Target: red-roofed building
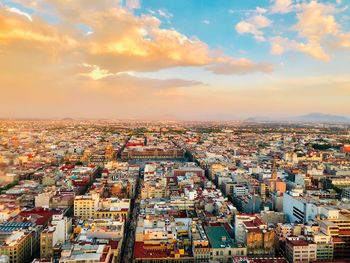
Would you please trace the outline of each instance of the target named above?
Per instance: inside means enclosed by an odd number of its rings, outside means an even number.
[[[273,229],[268,227],[266,223],[259,217],[253,217],[252,220],[247,220],[242,222],[244,244],[248,247],[247,248],[248,255],[253,256],[257,256],[261,255],[268,256],[273,256],[275,252],[274,243],[275,233]]]
[[[22,211],[16,216],[10,219],[9,221],[24,222],[31,222],[39,226],[42,226],[42,228],[45,228],[52,219],[53,215],[62,214],[64,210],[58,209],[37,208],[33,208],[33,209]]]
[[[310,262],[316,260],[317,246],[315,243],[293,237],[291,237],[286,239],[286,256],[287,260],[291,263],[296,262]]]
[[[135,262],[166,262],[170,261],[172,262],[178,260],[182,262],[193,262],[194,258],[190,255],[186,255],[184,249],[180,249],[176,247],[170,248],[169,249],[169,245],[159,244],[149,244],[142,242],[135,242],[134,249],[134,256]]]

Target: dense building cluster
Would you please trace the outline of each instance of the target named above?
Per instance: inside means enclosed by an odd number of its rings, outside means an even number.
[[[58,121],[4,121],[0,121],[0,262],[77,262],[258,262],[349,262],[350,250],[350,129],[347,125],[315,124],[200,123],[183,122],[91,121],[62,120]]]

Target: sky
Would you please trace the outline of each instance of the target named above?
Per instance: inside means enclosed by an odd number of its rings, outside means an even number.
[[[295,116],[314,112],[350,116],[350,1],[344,0],[128,0],[0,0],[0,118],[88,118],[210,120],[232,120],[258,116],[277,117]]]

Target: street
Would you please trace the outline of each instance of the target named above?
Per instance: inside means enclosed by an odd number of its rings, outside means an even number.
[[[140,198],[141,180],[139,177],[137,182],[136,189],[136,193],[134,199],[132,199],[131,204],[131,212],[130,212],[128,220],[126,224],[124,238],[122,248],[118,262],[126,262],[130,263],[130,262],[133,257],[133,252],[135,237],[135,232],[137,224],[137,219],[140,207]]]

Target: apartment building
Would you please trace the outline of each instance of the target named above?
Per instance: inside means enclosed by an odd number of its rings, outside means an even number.
[[[53,256],[53,248],[56,243],[55,238],[55,232],[57,231],[55,227],[51,227],[51,228],[43,230],[40,235],[40,257],[42,258],[51,259]]]
[[[350,245],[350,213],[342,213],[338,211],[333,217],[328,217],[327,219],[319,220],[318,222],[320,226],[320,231],[326,235],[332,237],[333,241],[334,249],[334,258],[350,258],[349,244]]]
[[[306,241],[306,240],[301,239],[297,238],[287,238],[286,243],[286,257],[289,263],[300,262],[300,263],[304,262],[307,263],[316,260],[317,246],[315,243]]]
[[[7,236],[0,244],[0,255],[8,255],[10,263],[25,263],[30,262],[33,258],[34,253],[33,248],[33,236],[32,232],[28,231],[14,231]]]
[[[74,216],[78,217],[82,219],[87,219],[95,217],[95,213],[98,209],[99,201],[99,197],[96,193],[92,195],[76,196],[74,200]]]
[[[315,242],[317,246],[317,250],[316,257],[317,260],[333,260],[334,246],[332,239],[332,237],[324,234],[322,233],[315,233],[313,236],[313,242]]]
[[[211,226],[209,227],[205,227],[206,234],[208,238],[210,245],[211,250],[210,255],[210,259],[225,263],[230,261],[234,256],[247,256],[247,251],[246,247],[240,246],[235,244],[224,227],[220,226]]]

